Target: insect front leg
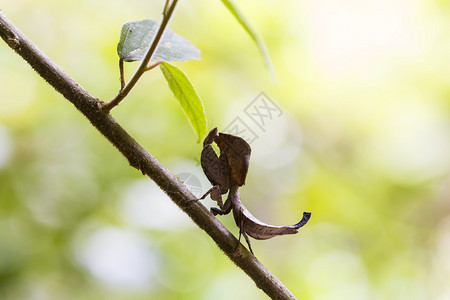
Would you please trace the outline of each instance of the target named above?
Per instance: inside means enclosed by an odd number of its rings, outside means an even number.
[[[217,187],[215,186],[214,186],[210,188],[203,196],[196,200],[204,200],[208,195],[212,193],[213,189]]]
[[[239,247],[240,243],[241,235],[244,236],[245,239],[248,245],[250,252],[254,255],[249,238],[245,231],[244,218],[242,218],[242,213],[237,207],[234,212],[233,211],[236,223],[238,223],[239,231],[239,235],[238,242],[234,250],[235,252]]]
[[[240,234],[242,231],[242,234],[244,237],[248,245],[250,251],[254,256],[254,253],[251,246],[250,240],[244,229],[240,229]]]
[[[229,196],[228,198],[223,205],[222,202],[220,191],[219,191],[218,195],[220,196],[220,201],[212,198],[212,194],[211,192],[211,197],[212,199],[217,201],[218,203],[219,208],[213,207],[210,210],[213,215],[225,215],[229,213],[231,211],[232,207],[232,201]]]
[[[212,200],[216,201],[220,209],[223,209],[224,207],[224,205],[222,199],[222,195],[221,188],[218,184],[211,189],[211,194],[210,192],[211,198]]]

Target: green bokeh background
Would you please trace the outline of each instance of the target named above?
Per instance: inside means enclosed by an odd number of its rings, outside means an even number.
[[[311,221],[296,235],[252,242],[257,257],[300,299],[450,299],[450,259],[450,7],[446,1],[407,0],[391,1],[333,1],[329,0],[247,1],[239,5],[266,41],[279,80],[273,85],[253,42],[219,1],[181,0],[170,27],[202,50],[202,60],[176,64],[187,73],[203,100],[210,127],[225,128],[238,116],[259,135],[252,145],[252,158],[247,182],[241,193],[243,202],[256,217],[270,224],[283,225],[297,223],[303,211],[312,211]],[[69,102],[47,85],[24,61],[2,42],[0,48],[0,299],[266,299],[249,278],[220,252],[211,239],[187,218],[156,185],[130,166]],[[85,88],[101,100],[112,99],[119,87],[116,47],[123,22],[148,18],[159,20],[163,1],[54,1],[1,1],[1,10],[50,57]],[[111,113],[144,147],[175,174],[200,181],[202,192],[210,187],[197,162],[202,148],[157,68],[144,76],[126,100]],[[265,128],[256,127],[244,112],[246,107],[263,91],[284,113],[267,121]],[[234,234],[238,232],[231,215],[218,217]],[[137,64],[126,64],[128,79]]]

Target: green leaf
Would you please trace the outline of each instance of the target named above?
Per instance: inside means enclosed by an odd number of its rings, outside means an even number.
[[[145,20],[128,22],[122,25],[120,38],[117,49],[119,57],[128,62],[142,60],[145,56],[154,38],[159,27],[159,23],[153,20],[147,19]],[[159,60],[168,61],[184,61],[192,59],[200,59],[200,51],[186,39],[178,35],[168,28],[166,28],[163,36],[154,54],[151,59],[153,61]]]
[[[231,0],[221,0],[226,7],[241,25],[250,36],[257,46],[263,58],[265,64],[271,76],[273,81],[276,82],[276,75],[268,52],[265,44],[263,40],[240,10],[238,8]]]
[[[178,68],[177,67],[166,62],[161,62],[160,67],[169,85],[169,87],[178,101],[181,107],[198,136],[198,142],[201,141],[207,130],[207,121],[202,102],[191,83],[183,71]]]

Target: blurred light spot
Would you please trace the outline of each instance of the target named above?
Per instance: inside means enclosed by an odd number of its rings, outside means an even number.
[[[0,65],[5,66],[8,71],[0,73],[0,84],[5,83],[6,87],[0,86],[2,100],[0,102],[0,118],[13,118],[17,115],[22,114],[30,105],[35,99],[35,80],[28,77],[24,77],[24,73],[28,71],[28,69],[15,66],[7,66],[12,62],[4,61],[0,58]],[[15,78],[21,78],[24,80],[15,80]],[[26,79],[26,85],[24,82]]]
[[[202,186],[200,180],[193,174],[189,172],[183,172],[176,175],[180,181],[182,181],[187,187],[190,190],[192,194],[198,198],[202,197],[203,191]]]
[[[396,173],[406,180],[423,180],[450,171],[450,137],[448,133],[450,128],[450,124],[440,116],[440,113],[431,107],[419,102],[410,101],[399,103],[397,109],[399,113],[384,122],[384,130],[380,132],[378,136],[373,139],[370,146],[372,150],[370,151],[374,161],[377,161],[385,170]]]
[[[80,241],[81,245],[76,245],[76,255],[81,264],[91,272],[94,276],[112,287],[125,290],[143,290],[151,288],[155,274],[158,259],[155,254],[150,248],[148,242],[141,236],[133,232],[112,227],[104,227],[94,232],[83,241]]]
[[[232,271],[223,272],[215,276],[214,280],[210,286],[206,290],[202,298],[201,299],[209,300],[210,299],[218,300],[239,299],[267,299],[267,296],[261,289],[255,288],[255,285],[244,273],[237,270]]]
[[[279,156],[278,151],[283,147],[286,140],[289,129],[288,123],[286,118],[286,114],[283,115],[273,120],[264,127],[264,131],[260,130],[256,127],[253,128],[258,133],[258,138],[251,144],[252,150],[252,160],[256,163],[264,165],[270,165],[275,163],[277,165],[281,165],[284,160],[290,157]],[[255,126],[251,123],[251,120],[248,120],[252,127]]]
[[[437,227],[436,232],[435,238],[436,242],[434,255],[431,256],[433,261],[432,265],[432,269],[430,281],[432,284],[431,289],[435,291],[434,298],[441,300],[445,299],[449,299],[450,293],[450,287],[448,284],[450,281],[450,258],[449,254],[450,252],[450,216],[445,217]]]
[[[289,142],[288,135],[292,126],[297,124],[290,124],[286,114],[276,101],[276,99],[270,99],[273,103],[270,109],[266,112],[258,103],[259,112],[264,121],[262,126],[258,117],[251,114],[250,111],[246,111],[250,105],[254,105],[255,96],[248,96],[234,103],[227,111],[226,121],[222,129],[219,126],[219,131],[227,129],[231,127],[233,132],[227,131],[229,133],[240,136],[248,141],[252,149],[252,155],[251,162],[264,166],[270,169],[274,169],[283,167],[292,163],[298,155],[300,151],[299,141],[302,141],[301,130],[296,130],[297,135],[294,142]],[[269,111],[276,108],[280,112],[272,113]],[[235,122],[238,117],[240,122]]]
[[[308,271],[304,274],[308,274],[307,279],[309,286],[316,292],[315,298],[324,300],[331,299],[370,299],[371,292],[364,267],[358,256],[349,251],[331,251],[315,258],[310,265]]]
[[[94,179],[95,175],[92,157],[92,153],[88,151],[86,141],[82,141],[86,137],[78,127],[69,122],[59,122],[55,123],[47,122],[46,124],[42,124],[32,131],[26,146],[22,145],[22,149],[26,149],[23,154],[30,161],[27,165],[24,180],[18,182],[18,190],[30,209],[35,220],[50,227],[64,226],[80,216],[82,212],[87,210],[98,197],[99,185]]]
[[[11,139],[6,127],[0,125],[0,169],[6,165],[6,164],[9,160],[11,156],[12,150],[12,144]]]
[[[159,283],[173,290],[186,293],[199,289],[203,287],[214,278],[213,270],[215,266],[215,258],[213,254],[216,250],[213,244],[209,241],[208,237],[197,231],[195,232],[185,232],[171,233],[166,235],[159,241],[160,257],[160,263],[163,267],[157,274]]]
[[[403,299],[412,300],[433,299],[437,299],[433,297],[428,297],[423,284],[426,280],[426,278],[417,279],[409,276],[403,276],[398,273],[403,270],[396,269],[395,272],[383,276],[381,287],[382,287],[379,292],[379,299]]]
[[[187,215],[183,213],[161,189],[154,183],[147,179],[143,179],[135,181],[130,185],[125,193],[121,206],[122,217],[129,223],[137,226],[161,230],[174,230],[178,228],[183,228],[194,225]]]
[[[419,51],[422,44],[422,40],[414,21],[414,16],[416,8],[414,2],[405,0],[399,1],[356,1],[339,1],[315,0],[306,2],[305,17],[308,21],[309,36],[313,54],[318,62],[325,66],[330,73],[338,73],[347,71],[351,68],[356,68],[360,71],[373,72],[368,66],[375,65],[379,60],[392,54],[405,55],[413,55]]]

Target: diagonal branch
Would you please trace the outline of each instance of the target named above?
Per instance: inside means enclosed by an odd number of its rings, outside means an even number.
[[[197,201],[194,195],[167,169],[162,165],[127,133],[110,114],[105,112],[101,109],[103,102],[90,94],[60,68],[8,20],[0,10],[0,35],[3,40],[25,60],[26,60],[35,71],[79,110],[92,124],[96,129],[116,147],[129,162],[131,166],[139,170],[156,182],[161,189],[202,229],[212,238],[223,252],[239,267],[269,296],[274,299],[295,299],[294,295],[252,255],[248,251],[245,247],[241,246],[233,252],[238,241],[201,203]]]

